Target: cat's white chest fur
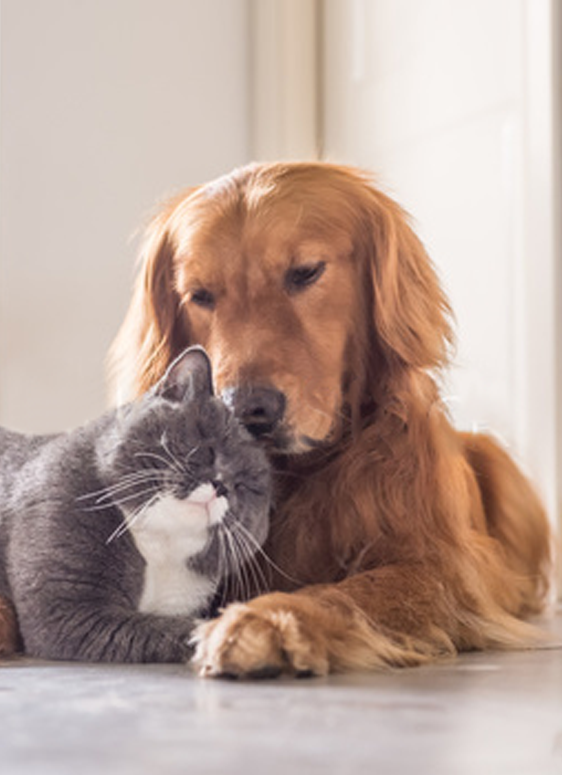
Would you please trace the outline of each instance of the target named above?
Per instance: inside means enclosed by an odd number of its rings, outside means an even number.
[[[139,605],[140,612],[168,615],[188,615],[200,609],[207,603],[214,592],[213,580],[189,568],[187,560],[203,550],[209,538],[209,528],[222,520],[228,508],[226,497],[217,497],[214,487],[208,483],[199,486],[187,499],[181,500],[166,494],[130,521],[130,531],[146,563],[143,589]]]

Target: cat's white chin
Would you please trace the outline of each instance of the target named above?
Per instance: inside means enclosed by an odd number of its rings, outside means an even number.
[[[188,615],[200,609],[214,589],[211,580],[188,568],[188,560],[203,551],[208,542],[210,527],[222,521],[228,509],[228,500],[223,496],[218,496],[211,482],[198,486],[186,499],[179,499],[171,495],[165,495],[130,520],[129,528],[138,549],[146,563],[143,590],[139,606],[140,611],[170,615]]]
[[[201,507],[206,510],[210,526],[220,523],[223,519],[228,510],[228,501],[226,497],[217,495],[216,489],[212,483],[208,482],[199,486],[190,494],[186,500],[190,504]]]

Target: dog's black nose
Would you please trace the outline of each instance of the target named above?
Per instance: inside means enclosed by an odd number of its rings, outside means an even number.
[[[271,434],[282,420],[285,412],[286,402],[284,394],[276,389],[268,387],[255,387],[244,386],[226,389],[222,394],[223,399],[232,409],[235,415],[253,436],[259,437]]]

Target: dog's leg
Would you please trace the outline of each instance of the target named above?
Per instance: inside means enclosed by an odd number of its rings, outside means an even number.
[[[308,587],[292,594],[274,593],[261,596],[247,603],[230,605],[218,619],[200,625],[194,636],[195,649],[194,663],[202,676],[271,677],[283,673],[295,675],[322,675],[332,672],[376,669],[391,666],[413,666],[456,654],[457,650],[491,646],[507,648],[536,645],[542,636],[535,629],[511,616],[492,604],[468,600],[464,609],[460,609],[458,597],[454,602],[441,581],[426,568],[392,566],[356,575],[339,584]]]
[[[453,654],[456,648],[442,629],[424,622],[428,603],[417,594],[404,601],[390,578],[384,578],[376,572],[359,575],[361,589],[346,590],[345,584],[308,587],[294,594],[274,593],[256,598],[248,603],[230,605],[217,620],[200,625],[194,636],[196,647],[194,663],[203,676],[271,676],[282,673],[298,675],[322,675],[329,672],[358,669],[374,669],[392,665],[400,666],[417,665],[443,654]],[[357,597],[361,598],[373,591],[381,603],[381,623],[372,618],[374,599],[369,600],[366,613]],[[415,620],[412,613],[415,609],[417,613]]]

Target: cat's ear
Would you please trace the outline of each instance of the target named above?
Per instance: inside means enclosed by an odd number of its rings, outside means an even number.
[[[208,355],[202,347],[194,346],[186,350],[173,361],[156,387],[156,393],[168,400],[178,402],[211,396],[213,395],[213,388],[211,364]]]

